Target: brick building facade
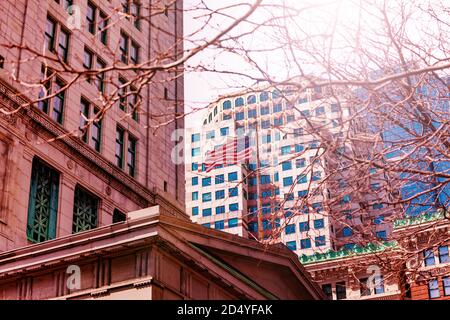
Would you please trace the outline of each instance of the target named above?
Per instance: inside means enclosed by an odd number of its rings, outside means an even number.
[[[184,168],[170,159],[175,143],[171,139],[172,131],[183,126],[183,121],[177,120],[158,128],[156,124],[169,120],[159,115],[183,111],[183,77],[173,81],[166,81],[167,74],[157,74],[149,85],[111,106],[101,120],[90,126],[82,138],[79,129],[84,116],[91,119],[105,106],[101,96],[113,96],[122,81],[130,81],[136,77],[136,70],[127,70],[126,66],[152,60],[160,53],[168,50],[173,60],[182,49],[182,1],[171,2],[165,13],[150,16],[149,1],[142,1],[137,8],[135,2],[114,0],[108,1],[91,1],[83,0],[65,1],[10,0],[1,2],[2,14],[0,18],[0,40],[1,44],[18,45],[22,48],[1,46],[0,92],[1,96],[0,133],[0,251],[6,251],[32,243],[67,235],[124,219],[124,213],[157,204],[179,215],[183,215],[184,197]],[[56,96],[50,94],[72,80],[73,74],[60,72],[45,85],[50,89],[49,99],[29,106],[31,102],[42,96],[43,88],[37,86],[43,73],[58,69],[62,65],[50,60],[58,55],[71,68],[79,70],[116,65],[124,71],[105,72],[103,79],[81,79]],[[80,29],[73,27],[70,19],[78,13],[81,20]],[[42,52],[45,46],[48,59],[36,58],[32,51]],[[127,17],[117,12],[127,11],[132,13]],[[138,90],[133,84],[123,90]],[[136,10],[142,18],[137,20],[133,14]],[[131,100],[137,98],[142,102],[138,106]],[[108,27],[102,29],[106,20]]]

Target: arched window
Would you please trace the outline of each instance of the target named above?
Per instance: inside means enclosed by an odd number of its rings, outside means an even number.
[[[278,90],[274,90],[272,93],[272,99],[277,99],[280,95],[280,91]]]
[[[266,92],[262,92],[260,95],[260,102],[263,102],[268,100],[269,98],[269,93],[265,91]]]
[[[231,101],[229,100],[227,100],[223,102],[223,110],[227,110],[231,109]]]
[[[241,97],[237,98],[235,101],[235,105],[236,107],[240,107],[244,105],[244,99]]]
[[[247,104],[252,104],[256,103],[256,97],[255,95],[252,95],[248,96],[247,100]]]

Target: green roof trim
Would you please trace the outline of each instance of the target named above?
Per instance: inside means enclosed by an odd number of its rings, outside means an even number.
[[[381,252],[385,250],[397,247],[397,241],[388,241],[381,243],[373,244],[375,243],[370,243],[366,246],[356,246],[351,249],[343,249],[336,251],[331,250],[327,252],[323,253],[316,253],[312,255],[303,255],[299,257],[300,262],[305,265],[308,264],[328,261],[355,256],[358,256],[372,253]]]
[[[434,221],[440,220],[445,218],[444,211],[445,210],[438,210],[438,211],[427,213],[414,217],[410,217],[402,219],[395,220],[394,223],[394,229],[397,229],[406,227],[414,225],[418,225]]]

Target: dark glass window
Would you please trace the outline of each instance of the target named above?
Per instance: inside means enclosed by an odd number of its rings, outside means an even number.
[[[126,214],[116,209],[115,209],[113,213],[113,223],[121,222],[126,221]]]
[[[139,55],[140,47],[134,42],[132,42],[131,45],[130,59],[133,64],[138,64],[139,62]]]
[[[440,263],[445,263],[450,262],[449,255],[449,250],[448,246],[440,246],[438,249],[439,259]]]
[[[63,113],[65,98],[65,91],[61,89],[66,85],[60,80],[58,78],[55,82],[55,88],[54,86],[55,93],[57,93],[53,99],[53,103],[52,118],[55,121],[61,124],[62,124],[63,120]]]
[[[72,232],[77,233],[83,231],[90,230],[97,227],[98,202],[98,198],[94,196],[90,193],[77,185],[75,189],[74,201],[73,218],[73,225]]]
[[[86,19],[87,27],[88,31],[92,34],[95,34],[96,30],[95,26],[96,26],[95,20],[96,14],[96,9],[97,9],[92,3],[88,2],[86,14]]]
[[[139,31],[141,27],[140,24],[140,3],[136,0],[134,0],[131,4],[131,14],[133,18],[133,23],[135,27],[136,27]]]
[[[119,127],[117,127],[116,132],[116,145],[115,152],[116,164],[119,168],[123,168],[124,145],[124,130]]]
[[[55,39],[56,31],[56,23],[52,18],[48,17],[47,18],[45,32],[45,48],[50,51],[54,50]]]
[[[433,279],[428,281],[428,287],[429,297],[430,299],[439,298],[440,296],[439,284],[437,279]]]
[[[346,298],[346,286],[345,282],[340,282],[336,283],[336,296],[337,300],[347,299]]]
[[[40,242],[55,238],[56,236],[56,225],[58,205],[59,179],[59,173],[48,166],[36,158],[34,157],[32,166],[28,211],[27,236],[28,240],[35,242]]]
[[[86,144],[88,140],[88,128],[85,128],[87,121],[88,118],[89,120],[89,110],[90,106],[89,102],[88,102],[82,98],[80,104],[80,130],[83,132],[82,139]]]
[[[103,93],[104,93],[105,89],[105,84],[104,79],[105,75],[104,72],[98,72],[96,75],[96,86],[99,91]],[[105,68],[106,67],[106,63],[101,60],[102,59],[97,58],[97,69],[100,70]]]
[[[129,175],[130,175],[134,177],[135,176],[136,160],[136,146],[137,142],[135,141],[137,140],[130,136],[128,138],[128,152],[127,161],[128,171]]]
[[[69,45],[69,32],[62,28],[61,28],[59,33],[58,50],[58,54],[59,58],[65,62],[67,62],[68,51]]]
[[[427,251],[426,249],[423,253],[425,264],[425,266],[428,266],[435,265],[435,259],[434,255],[433,250],[429,249]]]
[[[107,43],[108,23],[108,19],[107,15],[103,12],[100,12],[99,16],[98,29],[99,41],[106,45]]]
[[[332,300],[333,299],[332,290],[332,285],[330,284],[325,284],[323,285],[322,286],[322,290],[329,300]]]
[[[100,152],[101,144],[102,123],[102,119],[97,119],[93,121],[91,131],[91,147],[92,147],[98,152]],[[99,112],[99,110],[95,109],[94,110],[94,114],[95,112],[94,118]]]
[[[129,38],[126,34],[122,33],[121,32],[120,38],[120,42],[119,46],[120,52],[120,60],[124,63],[128,63],[128,54]]]

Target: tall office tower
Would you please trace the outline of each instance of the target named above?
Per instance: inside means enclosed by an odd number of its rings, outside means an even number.
[[[183,216],[184,196],[184,168],[171,158],[175,143],[171,137],[173,130],[183,128],[183,120],[173,120],[174,112],[183,112],[183,77],[178,77],[176,81],[165,81],[166,73],[156,74],[149,85],[143,86],[137,79],[143,73],[132,66],[149,61],[151,63],[160,53],[167,53],[167,59],[175,59],[182,51],[182,1],[166,1],[151,12],[151,1],[47,0],[1,1],[0,33],[0,156],[0,252],[99,227],[123,220],[128,212],[158,204],[171,213]],[[110,66],[114,70],[90,75],[89,69],[102,70]],[[85,131],[80,131],[89,119],[96,119]],[[86,71],[78,79],[72,71]],[[112,97],[113,103],[107,105],[105,97]],[[163,4],[167,4],[165,13],[160,11]],[[154,130],[161,121],[167,124]],[[37,98],[44,98],[33,104]]]
[[[381,224],[376,221],[387,210],[377,203],[385,194],[376,192],[385,182],[377,172],[368,166],[357,171],[342,157],[343,153],[358,155],[368,154],[370,146],[352,142],[348,137],[364,132],[364,125],[354,121],[352,115],[352,107],[344,98],[337,99],[328,88],[308,89],[303,93],[296,92],[295,88],[257,88],[249,92],[225,97],[209,107],[202,127],[187,129],[186,146],[186,206],[192,220],[208,227],[225,230],[239,235],[265,239],[270,242],[282,242],[298,254],[305,255],[359,245],[385,238],[390,232],[390,224]],[[227,157],[223,163],[217,162],[212,170],[208,167],[208,150],[220,150],[232,136],[242,140],[247,135],[249,140],[241,144],[241,150],[249,147],[252,151],[251,159],[233,162]]]

